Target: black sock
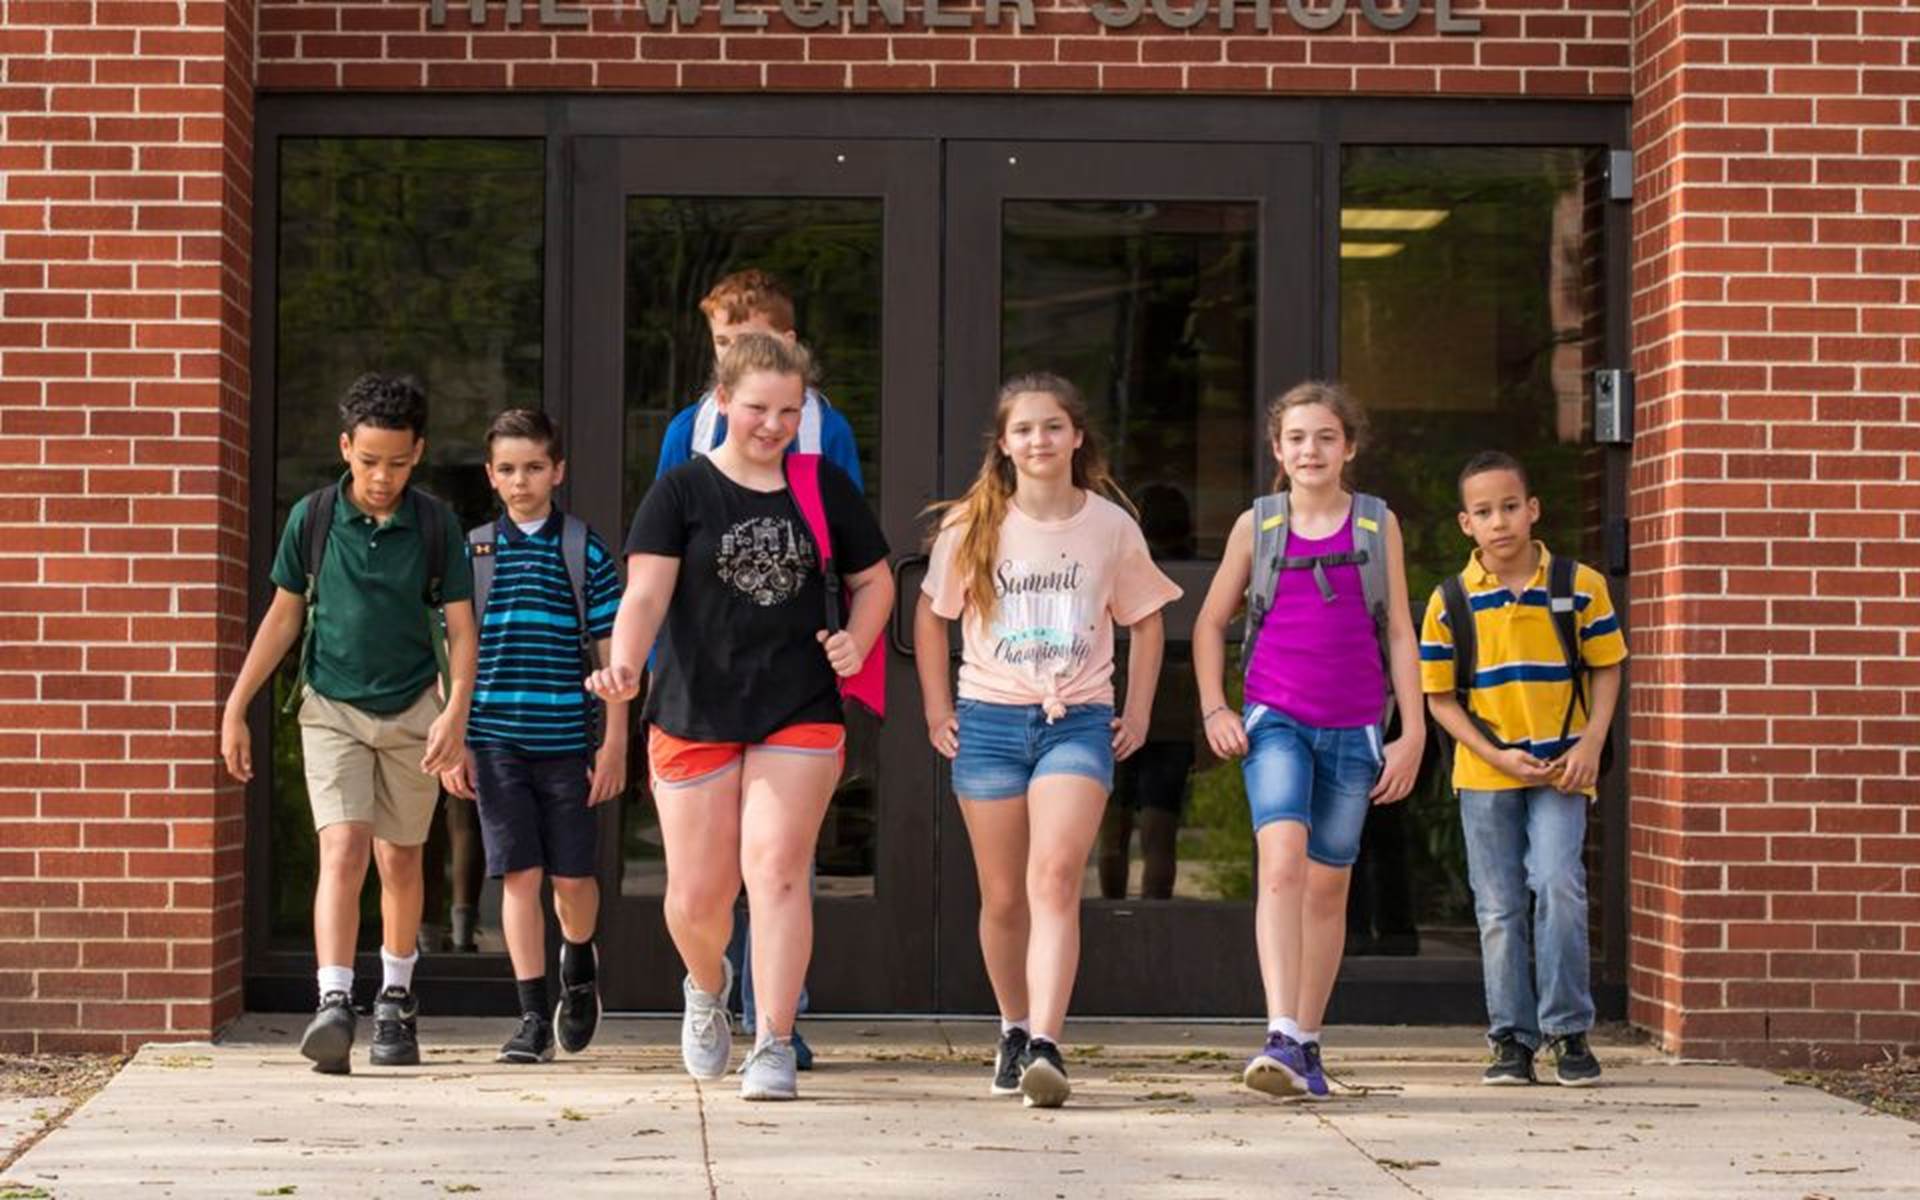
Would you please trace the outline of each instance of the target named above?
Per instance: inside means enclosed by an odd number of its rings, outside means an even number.
[[[516,987],[522,1013],[545,1014],[547,1007],[547,981],[545,975],[531,979],[516,980]]]
[[[583,942],[563,941],[560,957],[561,986],[570,986],[595,981],[596,969],[592,937]]]

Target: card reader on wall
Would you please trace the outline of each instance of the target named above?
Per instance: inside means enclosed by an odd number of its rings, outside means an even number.
[[[1633,373],[1627,370],[1604,369],[1595,371],[1593,379],[1594,413],[1594,441],[1601,444],[1630,445],[1633,437],[1632,414],[1634,396]]]

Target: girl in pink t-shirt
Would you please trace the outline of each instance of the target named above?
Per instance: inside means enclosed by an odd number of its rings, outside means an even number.
[[[1242,1075],[1248,1086],[1270,1094],[1324,1096],[1329,1092],[1320,1058],[1320,1027],[1343,953],[1348,882],[1369,806],[1399,802],[1413,786],[1424,746],[1425,724],[1399,523],[1381,502],[1348,491],[1344,475],[1358,448],[1363,423],[1359,408],[1339,385],[1308,381],[1282,395],[1268,409],[1269,434],[1288,508],[1262,503],[1238,518],[1194,628],[1192,648],[1205,729],[1212,749],[1222,758],[1244,756],[1243,770],[1257,849],[1256,948],[1267,1006],[1268,1038]],[[1257,604],[1254,636],[1245,654],[1245,709],[1230,708],[1223,686],[1226,629],[1243,600]],[[1272,597],[1248,597],[1256,547],[1275,568]],[[1369,597],[1363,575],[1377,552],[1385,555],[1384,587]],[[1400,714],[1402,735],[1382,744],[1388,696]]]
[[[953,765],[953,782],[974,854],[982,900],[979,929],[985,963],[1003,1020],[992,1093],[1023,1095],[1028,1106],[1058,1107],[1070,1091],[1058,1044],[1078,962],[1080,897],[1084,870],[1112,786],[1113,766],[1144,742],[1165,641],[1160,609],[1181,592],[1155,565],[1124,496],[1111,478],[1075,387],[1057,375],[1036,373],[1010,379],[1000,390],[992,442],[975,481],[962,498],[934,507],[942,514],[915,620],[916,655],[930,741]],[[1114,716],[1113,658],[1115,621],[1131,630],[1125,714]],[[948,621],[962,622],[963,653],[957,709],[950,699]]]

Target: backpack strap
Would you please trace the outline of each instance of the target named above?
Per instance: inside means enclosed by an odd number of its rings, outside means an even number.
[[[317,581],[328,541],[340,490],[338,483],[331,483],[308,494],[304,519],[302,564],[306,583],[305,596],[309,614],[317,599]]]
[[[467,542],[474,587],[473,602],[477,626],[483,620],[494,576],[497,560],[496,555],[497,521],[490,521],[470,528],[467,532]]]
[[[1389,511],[1384,499],[1368,494],[1356,493],[1353,498],[1352,516],[1354,544],[1358,562],[1365,606],[1373,620],[1385,662],[1387,640],[1387,619],[1390,591],[1388,570],[1387,529],[1389,522]]]
[[[703,395],[697,403],[690,433],[689,460],[709,454],[719,444],[718,425],[720,418],[716,395],[710,391]]]
[[[1470,603],[1460,576],[1455,573],[1443,579],[1440,585],[1444,614],[1454,646],[1454,696],[1466,709],[1477,668],[1477,631]]]
[[[586,589],[587,569],[586,560],[589,529],[585,521],[570,513],[564,513],[561,535],[561,553],[572,591],[577,619],[583,665],[590,672],[593,668],[593,641],[589,629]]]
[[[796,440],[799,453],[818,455],[822,453],[825,404],[823,396],[812,388],[807,388],[804,395],[801,420]]]
[[[303,624],[294,685],[282,711],[295,712],[303,700],[311,665],[317,600],[317,583],[335,513],[340,486],[335,482],[309,493],[305,498],[306,506],[303,513],[303,528],[297,543],[301,547],[302,569],[305,582]]]
[[[422,600],[431,610],[444,607],[443,586],[447,566],[446,531],[452,515],[445,503],[421,489],[409,488],[408,493],[419,529],[425,557],[426,576]]]
[[[1246,611],[1246,625],[1242,659],[1250,665],[1256,638],[1271,607],[1284,554],[1287,522],[1290,518],[1290,495],[1285,491],[1257,496],[1252,509],[1253,537],[1251,570]]]
[[[826,628],[831,634],[844,629],[840,606],[843,581],[835,565],[829,525],[820,484],[821,455],[794,452],[785,457],[785,470],[791,495],[816,542],[821,556],[824,585]],[[856,701],[877,718],[884,718],[886,706],[886,641],[883,635],[869,651],[856,674],[837,680],[842,699]]]
[[[1549,608],[1552,621],[1571,679],[1571,692],[1560,735],[1560,743],[1564,746],[1571,731],[1571,723],[1576,709],[1591,712],[1586,693],[1587,673],[1579,644],[1577,602],[1574,583],[1578,562],[1571,557],[1555,556],[1549,564]]]
[[[1500,737],[1488,722],[1472,710],[1471,697],[1477,672],[1477,628],[1471,602],[1460,575],[1455,574],[1445,577],[1439,586],[1445,617],[1454,644],[1454,697],[1468,720],[1481,735],[1497,749],[1509,749],[1513,745]]]
[[[819,479],[820,455],[807,453],[796,453],[786,456],[786,472],[790,493],[818,547],[825,584],[826,608],[826,628],[829,633],[839,632],[843,626],[838,604],[841,582],[834,561],[828,524]]]

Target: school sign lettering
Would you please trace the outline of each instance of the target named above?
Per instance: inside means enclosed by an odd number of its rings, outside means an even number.
[[[1257,31],[1271,31],[1277,17],[1306,32],[1330,29],[1355,11],[1373,28],[1390,32],[1408,28],[1429,5],[1435,15],[1435,29],[1441,34],[1473,34],[1482,29],[1478,13],[1457,14],[1451,0],[1233,0],[1088,0],[1087,7],[1097,23],[1110,28],[1127,28],[1149,17],[1170,29],[1193,29],[1213,17],[1221,30],[1235,30],[1243,19]],[[856,28],[877,23],[894,28],[916,24],[922,28],[1031,27],[1037,22],[1033,0],[982,0],[980,8],[959,8],[970,0],[922,0],[910,10],[906,0],[777,0],[785,21],[804,30],[839,25],[846,16]],[[628,0],[649,26],[699,26],[707,9],[715,10],[721,28],[759,28],[768,25],[772,4],[744,8],[742,0]],[[585,26],[590,18],[585,10],[562,0],[535,0],[541,25],[551,28]],[[505,24],[510,27],[523,23],[528,0],[505,0]],[[488,0],[466,0],[472,25],[485,25],[491,5]],[[430,24],[445,26],[448,0],[430,0]]]

